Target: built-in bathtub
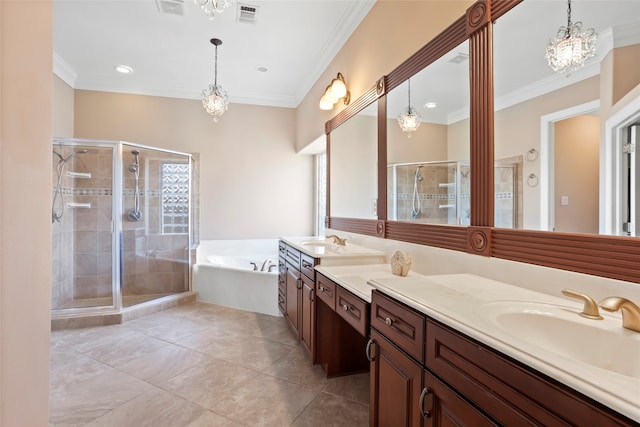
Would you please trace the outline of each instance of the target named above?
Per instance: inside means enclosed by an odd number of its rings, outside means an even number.
[[[196,263],[193,267],[193,289],[197,292],[198,300],[275,316],[281,316],[278,307],[278,239],[253,239],[251,240],[213,240],[201,241],[196,252]]]

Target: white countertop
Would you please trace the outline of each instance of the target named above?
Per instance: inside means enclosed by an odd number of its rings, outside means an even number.
[[[312,257],[321,259],[321,264],[326,265],[343,265],[346,263],[350,265],[356,264],[377,263],[381,263],[386,261],[384,252],[353,244],[347,241],[345,246],[331,244],[334,240],[323,237],[313,236],[301,236],[299,237],[280,237],[281,240],[298,250]],[[327,246],[320,246],[305,244],[305,242],[322,242],[327,243]]]
[[[550,346],[544,347],[532,343],[527,333],[517,335],[508,332],[495,322],[495,311],[506,310],[520,305],[533,312],[550,307],[560,310],[573,322],[582,322],[593,327],[593,348],[584,348],[584,352],[598,352],[602,350],[597,335],[602,332],[619,335],[624,348],[604,350],[611,352],[611,362],[614,366],[616,354],[632,351],[631,344],[637,349],[640,342],[640,333],[622,328],[620,316],[602,313],[604,320],[588,320],[577,315],[583,309],[580,301],[565,298],[560,295],[557,297],[470,274],[461,274],[426,276],[411,272],[407,277],[394,276],[388,263],[378,265],[327,267],[317,266],[316,270],[326,275],[340,285],[367,301],[371,301],[371,290],[375,288],[436,320],[441,322],[549,376],[636,421],[640,421],[640,380],[637,376],[640,367],[634,371],[636,376],[631,376],[596,367],[570,356],[563,356],[561,351],[553,351]],[[631,354],[630,356],[640,364],[640,354]],[[550,331],[542,331],[542,336]]]

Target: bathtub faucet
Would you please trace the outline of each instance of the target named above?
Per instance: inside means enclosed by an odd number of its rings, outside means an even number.
[[[269,265],[271,264],[271,260],[270,259],[266,259],[263,263],[261,268],[260,271],[268,271]]]
[[[269,272],[273,271],[272,270],[277,268],[279,266],[276,264],[271,264],[270,266],[269,264],[268,271]]]
[[[341,238],[336,235],[332,235],[327,235],[326,238],[332,238],[335,244],[339,245],[340,246],[346,246],[346,238]]]
[[[253,271],[257,271],[258,269],[257,264],[254,262],[250,262],[250,263],[253,267]]]

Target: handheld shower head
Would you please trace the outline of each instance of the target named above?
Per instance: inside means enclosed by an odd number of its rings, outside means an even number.
[[[415,178],[416,181],[421,181],[425,178],[420,174],[420,170],[421,166],[418,166],[416,169],[414,178]]]

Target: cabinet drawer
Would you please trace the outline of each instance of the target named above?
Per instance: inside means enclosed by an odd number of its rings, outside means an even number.
[[[502,425],[513,426],[567,426],[571,425],[594,426],[629,426],[637,424],[565,386],[510,358],[436,322],[429,320],[427,324],[427,344],[426,359],[428,368]]]
[[[278,248],[278,252],[279,258],[280,258],[284,260],[286,257],[286,245],[284,242],[280,241],[279,242]]]
[[[330,309],[335,311],[336,291],[336,287],[335,283],[328,279],[324,276],[318,273],[317,277],[316,290],[316,294],[318,298],[328,305]]]
[[[375,328],[414,358],[418,363],[424,364],[425,328],[426,319],[425,315],[391,299],[375,289],[372,293],[371,312],[371,326]]]
[[[336,312],[363,336],[367,336],[369,327],[369,304],[341,287],[339,285],[336,290]]]
[[[284,289],[279,289],[278,292],[278,306],[280,311],[284,314],[285,314],[286,310],[286,294]]]
[[[285,258],[287,263],[291,265],[293,267],[299,270],[300,268],[300,258],[301,254],[299,251],[288,246],[286,246],[286,253]]]
[[[300,269],[302,273],[313,281],[315,281],[315,272],[314,268],[316,264],[316,260],[310,256],[305,254],[301,254]]]

